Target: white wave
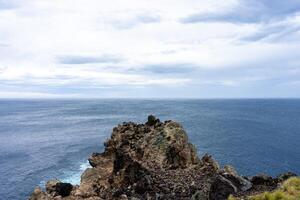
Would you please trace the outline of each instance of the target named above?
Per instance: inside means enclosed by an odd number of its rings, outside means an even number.
[[[88,162],[88,161],[81,163],[79,167],[79,170],[74,173],[75,172],[69,172],[65,174],[69,174],[64,178],[60,180],[63,182],[72,183],[70,184],[75,185],[76,185],[80,184],[81,176],[81,175],[86,169],[91,167],[89,163]]]

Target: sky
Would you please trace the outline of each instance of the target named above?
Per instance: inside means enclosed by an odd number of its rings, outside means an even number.
[[[108,0],[0,0],[0,98],[300,98],[300,0],[295,0],[171,0]]]

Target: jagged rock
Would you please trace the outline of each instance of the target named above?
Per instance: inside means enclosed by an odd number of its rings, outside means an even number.
[[[158,119],[156,119],[156,117],[152,115],[149,115],[148,118],[148,122],[147,120],[146,125],[151,126],[152,126],[160,122],[160,120]]]
[[[294,177],[298,175],[292,172],[287,172],[282,174],[281,174],[276,177],[276,180],[277,178],[278,182],[282,182],[290,178],[290,177]]]
[[[92,167],[96,167],[97,165],[101,164],[101,159],[98,158],[102,156],[101,155],[100,153],[93,153],[88,159],[89,163]]]
[[[206,154],[201,158],[202,170],[208,171],[213,174],[217,173],[220,168],[220,167],[217,161],[213,159],[211,155],[207,154]]]
[[[253,176],[251,179],[252,184],[255,185],[259,185],[272,186],[277,184],[275,180],[270,176],[263,174],[258,174],[260,175]]]
[[[206,192],[205,194],[203,191],[197,191],[192,195],[191,200],[208,200],[209,198]]]
[[[56,184],[56,190],[57,194],[63,197],[69,196],[71,192],[73,187],[72,184],[68,183],[64,183],[60,182]]]
[[[46,192],[48,193],[52,193],[56,191],[56,184],[60,182],[61,181],[54,179],[56,180],[49,180],[46,184]]]
[[[48,181],[46,185],[46,191],[44,192],[39,188],[35,189],[29,200],[86,200],[123,199],[140,200],[149,199],[192,200],[222,200],[227,198],[231,194],[242,195],[252,190],[261,190],[253,184],[270,184],[275,182],[272,178],[256,176],[251,179],[253,186],[251,189],[251,182],[245,178],[238,175],[233,167],[226,166],[221,170],[218,163],[208,154],[204,155],[201,160],[198,157],[196,149],[188,140],[187,134],[179,123],[170,120],[163,122],[151,115],[145,124],[138,124],[131,122],[125,122],[114,128],[111,137],[104,143],[105,149],[103,153],[93,153],[88,160],[92,168],[88,168],[81,176],[81,181],[80,185],[73,186],[67,183],[63,183],[57,180]],[[285,174],[276,179],[284,179],[292,174]],[[273,187],[267,186],[267,189],[273,189]]]
[[[36,187],[31,195],[32,196],[28,199],[31,200],[46,200],[46,194],[42,191],[40,187]]]
[[[72,191],[73,187],[70,183],[63,183],[58,180],[51,180],[46,183],[46,192],[50,194],[52,194],[52,196],[58,196],[58,195],[63,197],[68,196],[69,196],[71,191]]]
[[[252,187],[252,183],[248,180],[239,175],[238,174],[237,172],[232,166],[226,165],[222,171],[220,173],[223,177],[230,181],[239,191],[246,191],[250,189]]]
[[[232,195],[238,191],[236,187],[230,181],[225,178],[221,176],[217,176],[217,177],[213,183],[212,183],[209,195],[209,200],[227,200],[227,199],[231,193]]]
[[[121,195],[119,199],[122,200],[128,200],[128,198],[126,194],[122,194],[124,195]]]

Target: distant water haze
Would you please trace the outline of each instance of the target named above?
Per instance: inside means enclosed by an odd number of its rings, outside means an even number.
[[[86,158],[93,152],[101,152],[103,148],[103,143],[110,135],[113,127],[124,121],[145,122],[148,115],[153,114],[163,120],[172,119],[181,123],[187,132],[190,142],[196,145],[199,154],[210,153],[222,165],[228,164],[233,165],[242,175],[252,175],[263,172],[274,175],[287,171],[292,171],[300,174],[300,99],[280,99],[208,100],[154,100],[112,99],[110,100],[0,100],[0,185],[0,196],[4,199],[26,199],[37,185],[43,186],[47,180],[56,178],[75,184],[80,183],[80,175],[89,165]]]

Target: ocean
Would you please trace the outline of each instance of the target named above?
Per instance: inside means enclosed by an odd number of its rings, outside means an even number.
[[[141,123],[146,121],[149,114],[154,114],[162,120],[172,119],[181,123],[187,132],[190,142],[196,145],[199,155],[210,154],[222,165],[229,164],[234,166],[238,172],[244,175],[253,175],[259,173],[267,173],[273,176],[286,171],[291,171],[300,174],[300,99],[244,99],[186,100],[182,99],[172,100],[96,99],[92,100],[19,100],[7,99],[0,102],[0,200],[20,200],[27,199],[36,185],[43,186],[47,180],[57,178],[74,184],[79,183],[81,173],[88,167],[87,158],[93,152],[101,152],[103,148],[103,143],[110,135],[113,127],[125,121],[132,121]]]

